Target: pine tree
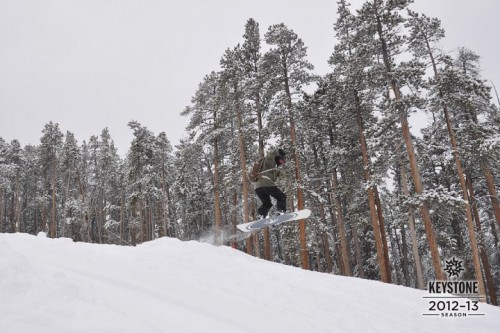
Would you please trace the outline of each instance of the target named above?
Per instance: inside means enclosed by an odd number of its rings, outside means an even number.
[[[390,283],[391,278],[386,236],[381,206],[377,204],[377,189],[372,179],[372,174],[365,130],[366,114],[362,107],[361,92],[364,89],[363,84],[367,79],[365,73],[365,69],[370,65],[370,61],[366,56],[364,45],[359,41],[360,37],[354,30],[356,19],[349,11],[345,2],[340,2],[339,11],[338,10],[339,17],[335,25],[337,33],[337,37],[340,41],[330,61],[331,64],[335,64],[338,72],[337,77],[346,77],[344,84],[352,104],[357,126],[364,171],[364,179],[367,184],[368,199],[372,224],[377,252],[377,257],[380,269],[382,281]]]
[[[481,296],[485,293],[479,256],[478,248],[476,240],[476,235],[468,193],[466,186],[465,176],[462,165],[462,161],[459,152],[457,139],[452,125],[447,103],[443,103],[442,108],[451,143],[452,151],[454,157],[465,206],[467,224],[473,257],[474,265],[476,276],[479,282]],[[410,11],[411,20],[408,21],[409,25],[412,29],[412,34],[410,38],[410,42],[417,53],[424,53],[430,59],[434,73],[434,79],[439,83],[441,78],[437,68],[436,60],[430,44],[437,41],[444,36],[444,32],[440,27],[440,22],[429,18],[424,15],[420,18],[418,14]],[[444,95],[442,89],[438,88],[439,99],[443,99]]]
[[[227,50],[222,58],[221,63],[223,70],[221,77],[223,84],[227,84],[230,92],[229,98],[237,120],[238,141],[240,168],[240,176],[242,187],[243,215],[243,222],[246,223],[250,221],[249,208],[249,184],[246,170],[247,168],[247,157],[245,137],[244,134],[246,130],[244,127],[243,118],[243,107],[244,97],[241,84],[244,78],[244,72],[243,53],[241,47],[238,46],[232,50]],[[235,233],[236,227],[234,224],[233,230]],[[247,252],[249,247],[247,246]]]
[[[192,100],[193,105],[185,109],[182,114],[185,115],[192,115],[191,121],[188,130],[201,131],[197,139],[204,144],[209,143],[212,149],[213,181],[214,207],[215,217],[215,242],[220,244],[223,224],[221,206],[221,184],[220,165],[221,157],[220,150],[223,138],[221,134],[228,119],[223,97],[225,96],[224,85],[220,85],[220,73],[213,72],[207,75],[199,86]]]
[[[78,212],[77,196],[78,192],[78,184],[76,171],[78,167],[80,157],[80,152],[77,141],[74,134],[71,132],[67,131],[65,137],[65,141],[62,149],[60,166],[64,195],[63,204],[63,212],[62,216],[63,222],[61,234],[62,237],[66,237],[67,233],[66,229],[66,225],[69,225],[71,229],[70,234],[72,238],[75,237],[74,228],[75,223],[77,223],[76,216],[73,216],[73,211]]]
[[[40,161],[45,179],[48,184],[46,184],[46,188],[51,198],[51,205],[50,214],[51,218],[50,222],[49,235],[52,239],[57,237],[58,220],[57,211],[57,183],[58,163],[59,157],[63,142],[63,135],[57,123],[50,122],[45,125],[42,138],[40,139],[41,143],[40,148]]]
[[[272,79],[261,67],[266,65],[262,61],[260,32],[259,25],[255,20],[250,18],[245,25],[244,41],[241,48],[244,79],[242,83],[245,100],[247,104],[255,113],[255,117],[257,121],[256,135],[258,143],[258,157],[264,157],[264,142],[267,137],[264,127],[265,112],[267,108],[273,90],[269,83]],[[264,259],[271,260],[271,252],[270,233],[269,228],[264,228],[263,232],[264,254]],[[247,242],[247,252],[251,252],[250,239]],[[246,132],[253,136],[253,132],[251,128],[247,128]],[[253,219],[257,216],[253,208]],[[254,236],[254,243],[259,240]],[[252,154],[247,154],[251,157],[255,156]],[[252,116],[251,121],[254,121]],[[256,159],[256,157],[250,160]]]
[[[259,25],[254,19],[249,19],[246,24],[245,27],[244,41],[241,47],[243,72],[245,79],[243,82],[244,88],[245,98],[253,102],[257,121],[257,132],[259,152],[260,157],[264,157],[264,141],[263,114],[264,110],[263,95],[265,94],[264,87],[269,80],[266,76],[264,71],[260,68],[262,66],[261,43]]]
[[[171,208],[171,203],[170,192],[172,184],[175,178],[173,174],[173,156],[172,158],[173,149],[165,133],[166,132],[161,132],[156,139],[156,147],[154,157],[155,161],[154,169],[159,173],[160,181],[159,187],[161,191],[161,213],[158,217],[162,221],[160,225],[160,236],[174,236],[174,229],[170,213]]]
[[[134,136],[128,156],[128,178],[129,186],[132,192],[129,197],[129,203],[133,211],[132,216],[133,220],[131,226],[132,244],[148,241],[154,239],[154,222],[150,213],[152,206],[151,196],[156,190],[154,180],[153,159],[155,142],[153,133],[136,121],[131,121],[128,125],[133,131]],[[136,234],[139,230],[139,235]]]
[[[80,230],[81,238],[88,242],[93,242],[92,233],[92,226],[91,213],[92,215],[90,204],[92,201],[92,193],[90,183],[91,175],[92,171],[90,165],[90,154],[89,145],[83,140],[81,148],[81,162],[78,167],[77,173],[80,198],[82,214],[81,219],[81,226]]]
[[[493,124],[483,123],[478,120],[487,115],[491,106],[489,102],[490,98],[489,89],[478,76],[477,65],[478,56],[469,50],[461,48],[455,62],[448,61],[446,66],[440,73],[439,88],[443,95],[442,101],[450,108],[450,117],[457,134],[458,145],[463,152],[466,177],[468,183],[473,178],[479,178],[473,174],[482,174],[486,184],[486,188],[490,195],[496,195],[496,190],[490,165],[498,154],[498,150],[486,143],[499,131]],[[471,245],[475,266],[481,255],[485,272],[489,276],[487,257],[481,253],[481,246],[471,240]],[[476,224],[472,226],[477,228],[477,243],[483,243],[479,216],[472,211]],[[490,296],[494,294],[491,277],[486,275],[491,302],[497,301]],[[475,197],[473,186],[469,185],[468,193],[471,197]],[[493,211],[495,213],[495,199],[491,199]],[[476,277],[480,276],[476,271]],[[484,295],[484,285],[482,291]]]
[[[394,57],[401,53],[402,44],[405,40],[399,33],[404,22],[401,12],[410,4],[410,0],[395,1],[373,0],[373,2],[366,2],[359,12],[359,22],[366,22],[364,29],[367,34],[371,34],[373,38],[375,57],[381,57],[383,61],[383,67],[381,73],[385,78],[390,92],[388,100],[398,117],[401,127],[403,139],[408,156],[413,183],[417,194],[421,195],[424,191],[416,154],[409,129],[408,116],[409,108],[412,104],[412,96],[405,96],[402,92],[402,82],[416,78],[413,72],[421,70],[416,63],[396,65]],[[433,225],[427,203],[423,201],[418,207],[423,220],[432,258],[432,261],[437,279],[441,280],[445,278],[442,268]]]
[[[273,73],[280,88],[277,98],[282,108],[288,112],[288,120],[290,128],[290,143],[292,150],[292,156],[295,166],[295,178],[297,189],[297,207],[300,211],[305,208],[304,202],[302,178],[300,168],[300,153],[296,131],[296,108],[293,102],[292,95],[300,94],[302,87],[311,81],[313,76],[308,72],[314,68],[306,59],[307,49],[303,42],[293,31],[289,29],[283,24],[278,24],[270,27],[265,35],[265,39],[268,44],[272,46],[270,51],[265,55],[266,60],[270,65],[270,70]],[[305,220],[299,220],[300,236],[300,245],[302,268],[309,269],[309,262],[307,250],[306,231],[306,224]]]
[[[38,212],[39,208],[38,195],[40,194],[42,181],[38,161],[38,149],[36,146],[28,145],[23,148],[22,153],[23,158],[22,179],[23,205],[23,213],[22,218],[24,222],[24,226],[21,230],[21,232],[26,232],[31,234],[35,234],[40,230],[40,226],[38,224],[39,220],[39,216]]]
[[[8,146],[4,139],[0,137],[0,233],[5,232],[4,223],[5,209],[5,205],[7,189],[9,185],[9,181],[8,177],[9,169],[6,157]]]
[[[119,230],[119,221],[120,194],[116,189],[116,185],[119,181],[119,172],[120,166],[119,159],[116,148],[109,132],[108,128],[104,128],[101,132],[99,140],[98,159],[98,164],[100,178],[98,181],[100,199],[102,206],[102,213],[103,228],[110,239],[113,239],[112,243],[117,243],[119,238],[118,234]]]
[[[19,141],[14,139],[10,144],[10,149],[7,155],[8,160],[9,158],[12,175],[11,185],[12,187],[11,207],[10,216],[10,228],[11,232],[20,232],[21,226],[22,197],[21,188],[21,180],[23,168],[23,156],[21,147]]]
[[[188,240],[199,239],[203,232],[212,226],[214,220],[213,207],[214,198],[213,193],[213,189],[210,183],[211,176],[206,165],[206,157],[203,151],[203,146],[198,142],[193,142],[187,139],[181,139],[179,144],[175,153],[174,166],[176,177],[172,187],[175,215],[177,221],[181,221],[179,228],[176,232],[176,236],[181,239]]]
[[[463,115],[473,126],[479,125],[479,113],[490,114],[492,107],[489,103],[490,98],[489,89],[479,77],[479,71],[478,66],[479,56],[472,51],[466,48],[459,48],[459,52],[455,64],[466,78],[460,79],[457,83],[463,85],[466,92],[472,95],[470,101],[465,101],[463,97],[460,101],[459,96],[454,96],[454,101],[462,104],[462,109],[465,109]],[[491,154],[485,154],[483,148],[477,152],[483,153],[478,156],[479,163],[487,184],[487,188],[489,193],[493,210],[498,225],[500,228],[500,201],[496,189],[492,168],[495,164],[492,159],[487,158]],[[493,127],[495,124],[490,128],[485,124],[475,131],[469,139],[474,143],[478,144],[477,148],[493,133],[498,132],[498,128]]]

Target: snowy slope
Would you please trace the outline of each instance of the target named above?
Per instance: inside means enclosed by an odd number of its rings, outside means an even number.
[[[232,332],[270,332],[275,333],[288,332],[440,332],[467,333],[498,332],[500,328],[500,308],[480,304],[480,310],[486,316],[459,318],[440,318],[422,316],[428,307],[428,300],[423,299],[427,292],[377,282],[311,272],[254,258],[231,248],[165,238],[134,247],[74,243],[67,239],[51,239],[23,234],[0,234],[0,332],[9,333],[132,332]]]

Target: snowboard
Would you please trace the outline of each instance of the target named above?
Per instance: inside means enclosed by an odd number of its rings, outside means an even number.
[[[304,219],[310,216],[311,212],[309,209],[303,209],[303,210],[287,213],[282,215],[272,216],[267,218],[254,221],[242,224],[237,225],[238,229],[243,232],[250,232],[259,230],[266,227],[281,224],[287,222],[299,220]]]

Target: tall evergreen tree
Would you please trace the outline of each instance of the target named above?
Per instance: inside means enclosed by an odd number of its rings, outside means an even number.
[[[242,85],[240,83],[244,78],[244,72],[243,53],[241,47],[238,46],[232,50],[227,50],[222,58],[221,63],[223,70],[221,77],[222,83],[229,85],[229,98],[231,102],[231,107],[234,111],[237,121],[239,158],[240,164],[240,179],[242,186],[243,223],[250,222],[249,201],[249,183],[247,173],[247,157],[245,137],[246,128],[244,126],[243,112],[244,104],[244,94]],[[236,230],[235,224],[232,230]]]
[[[154,180],[153,159],[155,144],[155,137],[151,131],[136,121],[131,121],[128,125],[133,131],[134,136],[128,156],[128,180],[131,191],[129,198],[129,203],[133,212],[132,215],[133,220],[131,226],[132,244],[147,241],[154,239],[154,222],[150,213],[153,204],[151,198],[156,189]]]
[[[174,166],[176,175],[172,188],[176,220],[180,222],[176,234],[180,239],[189,240],[199,239],[208,229],[213,226],[214,216],[213,204],[214,200],[212,185],[210,181],[211,175],[206,164],[206,157],[204,156],[203,147],[199,142],[193,142],[189,139],[181,139],[180,143],[177,147],[175,154]]]
[[[468,229],[476,276],[479,282],[481,295],[484,295],[484,287],[475,230],[469,198],[468,192],[466,186],[465,176],[462,165],[462,162],[458,148],[458,144],[451,120],[450,113],[447,105],[443,102],[442,109],[450,140],[460,185],[464,201]],[[440,22],[429,18],[424,15],[420,18],[418,14],[410,11],[410,15],[411,19],[408,24],[412,29],[412,34],[410,40],[416,54],[423,53],[430,59],[434,73],[434,79],[439,83],[441,78],[437,68],[436,60],[431,47],[431,43],[438,41],[444,35],[444,31],[440,27]],[[444,95],[443,90],[438,88],[439,99],[443,99]]]
[[[199,86],[192,100],[193,105],[185,109],[182,114],[185,115],[192,115],[191,121],[188,130],[199,131],[198,140],[203,143],[209,143],[212,149],[213,180],[215,223],[215,234],[216,242],[221,242],[222,224],[223,224],[221,206],[221,183],[220,166],[221,156],[220,152],[223,136],[221,135],[228,120],[226,106],[223,99],[225,86],[220,84],[220,73],[213,72],[207,75]]]
[[[297,208],[300,210],[305,208],[304,201],[302,178],[300,168],[300,150],[298,144],[296,129],[296,109],[293,98],[302,92],[302,88],[311,81],[313,77],[309,72],[314,68],[306,59],[307,53],[307,49],[299,36],[283,24],[277,24],[270,27],[265,35],[265,41],[272,47],[265,55],[266,60],[270,65],[269,70],[273,73],[280,88],[277,98],[279,104],[278,108],[285,110],[288,114],[288,121],[290,128],[290,144],[292,151],[292,158],[294,163],[297,192]],[[300,236],[300,244],[302,268],[309,269],[309,263],[307,250],[306,231],[306,224],[305,220],[299,220]]]
[[[370,116],[363,108],[362,104],[367,105],[362,100],[362,91],[366,89],[366,84],[369,80],[366,76],[366,68],[372,65],[366,51],[360,34],[356,35],[354,28],[357,23],[355,17],[351,14],[344,0],[339,3],[338,19],[335,26],[337,38],[340,40],[329,63],[336,65],[337,77],[345,77],[344,85],[350,100],[349,104],[354,106],[348,112],[354,113],[355,122],[357,126],[364,171],[364,179],[367,184],[368,198],[370,213],[377,252],[377,257],[380,269],[382,281],[391,283],[391,278],[386,235],[382,213],[382,207],[377,206],[377,189],[376,184],[373,180],[373,175],[367,143],[366,134],[366,122]]]
[[[161,198],[160,202],[161,204],[160,213],[157,218],[161,219],[160,228],[160,236],[174,236],[175,232],[171,215],[171,198],[170,193],[172,184],[175,179],[173,167],[173,149],[169,141],[165,132],[161,132],[156,139],[156,147],[154,157],[154,168],[159,174],[159,180],[160,182],[159,187],[161,191]]]
[[[60,166],[61,170],[64,196],[62,217],[63,223],[61,235],[66,238],[68,233],[66,229],[67,224],[70,228],[70,232],[71,238],[75,236],[74,226],[77,222],[76,218],[79,214],[78,213],[79,208],[78,201],[78,188],[77,173],[76,171],[78,167],[79,161],[81,159],[80,152],[77,141],[74,134],[72,132],[66,131],[65,139],[61,154],[61,159]]]
[[[264,153],[265,141],[270,131],[266,133],[264,125],[265,116],[265,112],[268,108],[270,98],[274,93],[273,86],[269,83],[273,78],[262,67],[267,65],[262,61],[261,46],[261,41],[259,25],[254,19],[248,19],[245,28],[244,41],[242,45],[242,62],[244,79],[243,82],[244,88],[243,88],[246,104],[255,114],[256,122],[256,136],[253,135],[254,131],[250,128],[246,128],[246,132],[250,134],[250,138],[257,137],[258,145],[258,157],[264,157]],[[270,233],[269,228],[264,228],[263,232],[264,254],[264,259],[271,260],[271,252]],[[250,241],[247,241],[247,252],[251,252],[250,245]],[[249,151],[248,157],[255,157]],[[253,122],[253,116],[249,120]],[[253,216],[255,219],[256,215],[254,212]],[[254,245],[256,239],[254,237]],[[250,139],[249,141],[256,141]]]
[[[424,191],[416,154],[409,127],[408,118],[410,109],[414,102],[413,96],[403,94],[402,89],[403,82],[411,82],[418,79],[418,72],[422,71],[421,65],[414,63],[404,63],[396,64],[395,57],[401,53],[405,38],[400,33],[404,23],[404,19],[401,13],[413,1],[409,0],[396,1],[374,0],[365,3],[359,12],[359,22],[365,32],[373,37],[375,56],[383,59],[383,65],[381,73],[384,77],[390,90],[388,97],[388,102],[394,113],[398,116],[405,146],[409,161],[413,184],[417,194],[421,195]],[[423,201],[419,206],[419,210],[424,223],[435,273],[437,279],[445,279],[442,269],[440,256],[436,240],[435,230],[432,222],[427,203]]]
[[[49,193],[51,198],[50,221],[49,235],[52,239],[57,237],[58,220],[57,211],[57,184],[58,162],[63,142],[63,133],[61,132],[57,123],[50,122],[45,125],[43,132],[42,130],[43,135],[40,140],[41,141],[40,150],[40,161],[46,183],[46,193]]]

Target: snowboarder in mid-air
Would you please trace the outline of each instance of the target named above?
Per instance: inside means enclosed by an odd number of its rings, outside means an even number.
[[[257,211],[260,219],[266,218],[273,204],[272,205],[271,196],[277,200],[277,209],[276,213],[279,215],[286,213],[286,195],[277,187],[276,182],[281,172],[281,168],[285,163],[286,159],[286,155],[283,149],[276,149],[271,151],[267,154],[260,167],[256,182],[255,183],[255,192],[262,204]]]
[[[255,192],[262,203],[257,211],[260,219],[236,225],[237,229],[247,235],[240,239],[245,239],[254,232],[270,226],[275,226],[287,222],[302,220],[309,217],[312,212],[308,209],[304,209],[297,211],[286,213],[286,195],[277,187],[276,182],[281,172],[281,168],[284,164],[286,160],[286,153],[281,149],[272,150],[264,157],[260,157],[249,170],[248,177],[250,181],[254,183],[255,187]],[[275,198],[277,202],[276,216],[267,217],[269,212],[273,205],[270,198]]]

